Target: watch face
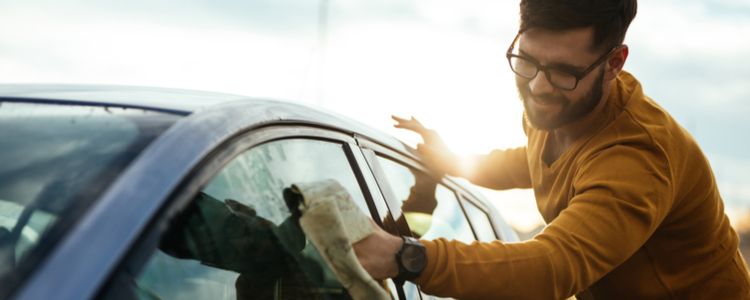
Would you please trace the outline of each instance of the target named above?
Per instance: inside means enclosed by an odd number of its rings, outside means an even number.
[[[425,268],[427,260],[426,261],[427,256],[424,248],[415,246],[405,249],[401,257],[404,268],[411,272],[421,272]]]

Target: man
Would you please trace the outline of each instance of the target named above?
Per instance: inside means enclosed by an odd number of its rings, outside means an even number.
[[[636,13],[636,0],[521,0],[521,29],[507,54],[524,108],[524,130],[529,140],[525,147],[492,152],[481,156],[459,157],[449,151],[436,132],[423,128],[418,121],[395,118],[399,127],[419,132],[426,142],[417,148],[435,168],[448,174],[466,178],[476,184],[493,189],[533,188],[539,209],[548,226],[532,240],[521,243],[473,243],[469,245],[443,239],[419,241],[426,251],[420,252],[420,244],[392,236],[376,227],[376,233],[353,246],[360,261],[372,276],[378,279],[395,277],[414,281],[427,294],[464,299],[563,299],[575,295],[600,299],[750,299],[750,278],[744,261],[738,250],[738,236],[729,224],[710,166],[694,139],[667,113],[643,93],[640,83],[622,68],[628,56],[629,48],[622,44],[628,27]],[[408,265],[426,258],[426,265]]]

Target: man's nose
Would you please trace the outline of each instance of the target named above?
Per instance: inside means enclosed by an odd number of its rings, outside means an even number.
[[[554,88],[548,80],[545,71],[539,71],[536,77],[529,82],[529,86],[531,93],[535,95],[550,94],[554,91]]]

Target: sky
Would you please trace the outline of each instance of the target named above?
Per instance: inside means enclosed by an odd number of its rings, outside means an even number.
[[[522,107],[504,54],[518,29],[518,1],[490,0],[387,0],[373,1],[339,0],[314,1],[308,0],[159,0],[103,1],[0,0],[0,83],[77,83],[151,86],[211,91],[286,100],[314,105],[352,117],[414,145],[421,140],[416,134],[392,128],[391,115],[414,116],[441,134],[452,149],[459,154],[485,153],[491,150],[523,146],[526,140],[521,128]],[[641,81],[646,94],[662,106],[696,138],[712,165],[729,216],[735,226],[750,226],[746,218],[750,213],[750,142],[746,139],[750,126],[750,60],[750,0],[650,0],[642,1],[626,38],[631,53],[624,67]],[[528,231],[542,224],[531,190],[492,191],[482,190],[508,221],[520,231]]]

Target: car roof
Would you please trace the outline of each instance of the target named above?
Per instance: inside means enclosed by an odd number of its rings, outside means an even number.
[[[272,121],[296,121],[316,124],[329,127],[334,127],[340,130],[370,138],[374,141],[409,155],[414,155],[413,149],[391,136],[374,129],[355,120],[321,108],[292,102],[220,93],[190,90],[166,88],[114,85],[65,84],[0,84],[0,101],[13,101],[121,107],[153,110],[186,116],[208,108],[232,102],[257,107],[262,110],[262,118],[258,118],[258,123]]]
[[[141,231],[162,208],[162,204],[178,190],[183,182],[214,151],[217,144],[232,140],[240,132],[250,128],[282,123],[291,124],[306,124],[350,133],[357,140],[363,138],[415,158],[414,150],[392,137],[346,117],[321,109],[294,103],[221,94],[154,88],[107,86],[0,85],[0,102],[10,101],[61,104],[96,105],[153,109],[185,115],[144,150],[118,177],[89,209],[88,216],[74,226],[52,254],[27,281],[18,294],[14,295],[17,299],[84,299],[93,298],[111,271],[118,266],[123,255],[141,236]],[[483,200],[502,227],[497,233],[502,237],[515,235],[484,197],[476,197]],[[97,242],[97,253],[82,251],[80,245],[85,245],[93,240]],[[68,276],[71,269],[81,270],[74,276]],[[472,194],[470,186],[456,182]],[[115,229],[119,234],[112,234]]]
[[[391,136],[353,119],[325,109],[287,101],[259,98],[230,94],[192,90],[154,87],[117,85],[77,84],[0,84],[0,102],[7,101],[119,107],[151,110],[186,116],[213,109],[234,110],[242,107],[246,112],[250,106],[253,114],[244,114],[243,116],[253,121],[243,120],[243,126],[283,122],[292,123],[304,123],[335,129],[360,138],[364,138],[418,160],[420,155],[410,146]],[[451,177],[454,181],[476,196],[469,184]]]
[[[325,109],[292,102],[213,92],[169,88],[117,85],[73,84],[0,84],[0,101],[13,101],[42,103],[120,107],[152,110],[185,116],[199,114],[203,111],[216,110],[232,111],[240,109],[244,111],[242,123],[242,127],[253,127],[273,123],[304,123],[338,130],[359,138],[364,138],[405,155],[421,161],[416,150],[391,136],[353,119]],[[477,197],[478,195],[467,182],[451,177],[452,180]]]
[[[150,87],[113,85],[56,84],[0,84],[0,97],[6,98],[46,100],[60,103],[67,102],[76,102],[89,103],[95,105],[104,105],[151,109],[184,115],[189,114],[203,108],[227,102],[250,98],[243,96],[219,93],[177,89]]]

